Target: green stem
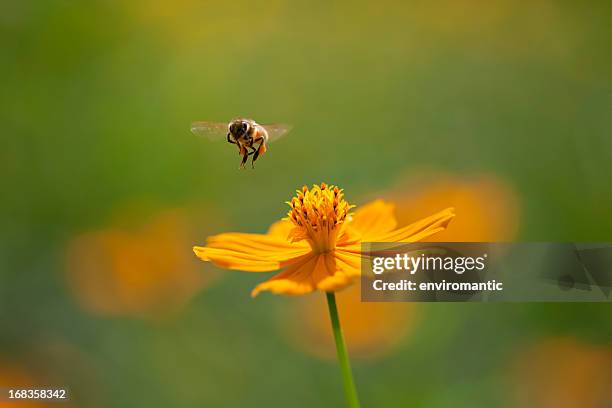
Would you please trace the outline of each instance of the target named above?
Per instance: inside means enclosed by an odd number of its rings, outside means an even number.
[[[326,292],[327,301],[335,342],[338,359],[343,380],[345,394],[349,408],[356,408],[360,407],[357,392],[353,378],[349,359],[340,324],[336,301],[334,292]]]

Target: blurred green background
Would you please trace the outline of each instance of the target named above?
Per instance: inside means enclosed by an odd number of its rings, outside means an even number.
[[[72,2],[51,0],[35,2],[0,1],[1,150],[0,253],[0,383],[64,385],[70,388],[77,407],[340,406],[344,403],[340,376],[333,357],[319,351],[329,346],[326,316],[301,319],[325,301],[320,293],[297,299],[266,295],[251,300],[249,290],[268,276],[216,270],[195,260],[190,246],[203,243],[207,235],[230,230],[261,232],[286,212],[285,202],[300,186],[323,181],[344,187],[348,201],[361,204],[374,197],[398,198],[403,222],[423,216],[411,207],[430,213],[448,206],[464,201],[464,227],[457,227],[455,238],[538,241],[608,241],[612,239],[612,150],[611,11],[610,2],[422,1],[285,2],[111,1]],[[353,320],[362,346],[352,344],[355,376],[364,406],[604,406],[612,401],[612,308],[607,304],[444,304],[376,306],[358,305],[355,312],[339,301],[344,320]],[[194,137],[188,130],[193,120],[227,121],[236,116],[295,125],[290,136],[272,145],[253,170],[239,171],[235,147]],[[385,328],[385,336],[372,338],[367,321]],[[470,221],[485,231],[474,236]],[[513,224],[488,231],[501,220]]]

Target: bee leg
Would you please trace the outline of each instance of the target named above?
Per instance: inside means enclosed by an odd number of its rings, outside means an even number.
[[[228,143],[237,145],[239,151],[239,155],[241,150],[241,149],[239,144],[235,141],[230,138],[230,133],[228,133],[227,136],[227,141]]]
[[[252,165],[254,166],[254,162],[256,161],[260,154],[263,154],[266,150],[265,142],[262,140],[254,154],[252,161]]]
[[[228,133],[227,136],[227,142],[231,144],[235,144],[237,147],[240,155],[242,153],[240,145],[235,141],[230,138],[230,133]]]
[[[246,150],[247,149],[244,149],[244,153],[240,166],[241,169],[244,169],[246,162],[249,156],[249,155]]]
[[[242,155],[242,160],[240,164],[240,169],[243,169],[247,160],[249,155],[246,147],[242,145],[238,144],[239,150],[239,154]]]

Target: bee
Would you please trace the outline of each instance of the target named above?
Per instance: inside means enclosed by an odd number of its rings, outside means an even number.
[[[196,122],[192,123],[191,128],[192,133],[199,136],[205,136],[212,140],[225,138],[228,143],[237,145],[238,153],[243,157],[239,167],[243,169],[247,163],[248,157],[252,155],[252,168],[254,168],[254,163],[260,156],[266,152],[268,143],[277,139],[283,136],[292,128],[288,125],[278,124],[261,125],[251,119],[238,118],[233,120],[229,124],[208,122]]]

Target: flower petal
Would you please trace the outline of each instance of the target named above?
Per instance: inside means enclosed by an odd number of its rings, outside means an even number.
[[[384,201],[385,200],[378,199],[357,209],[353,215],[352,219],[349,224],[351,228],[355,230],[361,234],[364,241],[374,241],[373,237],[387,233],[391,231],[397,227],[397,222],[394,215],[395,205]]]
[[[361,255],[353,253],[339,249],[335,250],[335,256],[338,262],[337,263],[338,267],[348,276],[353,277],[361,275]]]
[[[287,241],[289,236],[291,232],[295,226],[290,220],[286,219],[281,220],[276,222],[269,227],[267,235],[277,237]]]
[[[402,228],[374,237],[376,242],[414,242],[427,237],[445,228],[455,215],[453,208],[448,208],[435,214]]]
[[[285,270],[266,281],[256,286],[251,293],[252,298],[256,296],[262,291],[267,290],[277,294],[300,295],[312,292],[315,288],[312,277],[313,271],[317,265],[320,256],[312,255],[304,258],[289,267]]]
[[[453,208],[448,208],[429,217],[423,219],[405,227],[381,235],[370,237],[371,242],[417,242],[445,229],[455,215]],[[344,245],[339,245],[336,250],[357,254],[361,254],[361,242],[348,242]]]
[[[238,233],[224,233],[208,238],[208,245],[204,247],[193,247],[195,254],[202,260],[212,262],[218,266],[225,268],[256,272],[273,271],[295,262],[310,252],[310,247],[306,244],[297,243],[291,244],[285,240],[273,235]]]
[[[323,291],[337,291],[349,286],[360,273],[359,269],[355,267],[359,261],[359,256],[354,254],[344,254],[339,258],[334,252],[330,252],[305,258],[269,280],[258,285],[252,292],[252,297],[256,296],[262,291],[267,290],[278,294],[301,295],[311,292],[317,289]]]
[[[309,247],[306,243],[300,244],[290,243],[286,237],[281,237],[276,234],[229,233],[223,233],[218,235],[212,236],[207,239],[208,247],[227,248],[231,243],[242,247],[246,250],[250,250],[257,253],[280,249],[294,249],[297,247]]]
[[[317,284],[317,289],[328,292],[341,290],[352,284],[355,277],[354,270],[343,265],[334,253],[326,253],[320,257],[323,258],[324,262],[320,269],[324,268],[328,275],[320,280]]]
[[[388,233],[379,235],[375,237],[375,241],[382,242],[416,242],[444,229],[452,219],[455,216],[453,208],[448,208],[433,215],[418,221],[405,227],[392,231]]]
[[[297,251],[279,251],[263,256],[252,255],[237,251],[205,247],[196,247],[193,248],[196,255],[202,260],[211,262],[220,267],[251,272],[267,272],[277,270],[299,260],[303,257],[309,254],[310,250],[306,249]]]

